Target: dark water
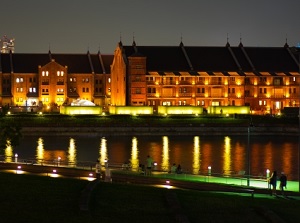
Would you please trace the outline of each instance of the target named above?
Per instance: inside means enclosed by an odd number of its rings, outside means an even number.
[[[210,165],[213,173],[233,172],[237,172],[241,170],[248,170],[247,160],[248,142],[248,136],[149,136],[140,136],[134,137],[122,136],[101,138],[97,137],[61,137],[50,136],[46,137],[23,137],[21,145],[16,148],[7,148],[5,151],[7,161],[17,153],[20,159],[27,159],[31,158],[35,159],[54,160],[59,156],[63,162],[75,163],[85,161],[95,161],[100,157],[101,162],[108,158],[109,163],[116,163],[121,164],[129,160],[131,161],[133,167],[137,168],[139,164],[144,163],[148,154],[153,157],[158,169],[169,169],[173,163],[180,164],[184,170],[196,174],[200,172],[206,173]],[[284,136],[252,136],[249,143],[251,176],[266,175],[267,168],[271,171],[276,170],[279,172],[283,171],[290,177],[288,178],[298,180],[298,137]]]

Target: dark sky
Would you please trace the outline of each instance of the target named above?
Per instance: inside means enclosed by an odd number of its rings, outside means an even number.
[[[124,45],[131,45],[134,36],[137,45],[164,45],[175,46],[179,45],[181,39],[186,46],[224,46],[229,38],[229,43],[233,46],[237,46],[241,39],[244,46],[283,46],[287,38],[288,45],[295,46],[300,40],[300,0],[150,0],[54,0],[50,1],[38,0],[3,0],[0,5],[1,9],[0,18],[0,35],[15,38],[15,53],[46,53],[50,48],[53,53],[86,53],[88,49],[92,54],[100,50],[104,54],[112,54],[121,38]]]

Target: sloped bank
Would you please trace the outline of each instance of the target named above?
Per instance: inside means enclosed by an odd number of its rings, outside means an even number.
[[[208,126],[202,125],[204,126],[192,126],[172,127],[168,126],[152,127],[142,126],[144,127],[127,126],[115,127],[117,126],[107,127],[109,126],[101,127],[23,127],[21,131],[24,136],[44,136],[48,135],[67,136],[98,136],[127,135],[185,135],[248,135],[249,128],[250,130],[251,135],[290,135],[295,136],[299,135],[299,127],[283,126],[259,126],[250,128],[243,126]]]

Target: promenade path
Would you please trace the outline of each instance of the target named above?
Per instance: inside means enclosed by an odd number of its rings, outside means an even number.
[[[260,178],[256,177],[249,178],[249,187],[248,184],[248,180],[247,176],[237,176],[233,175],[229,176],[217,174],[205,175],[197,175],[184,173],[180,174],[172,174],[160,171],[153,171],[151,176],[145,176],[143,172],[129,170],[114,166],[109,168],[111,175],[110,179],[113,182],[154,185],[158,186],[183,188],[210,191],[214,191],[233,192],[249,194],[265,194],[270,196],[270,192],[266,178]],[[91,181],[95,180],[95,171],[93,166],[82,168],[69,167],[61,165],[45,165],[21,163],[13,163],[0,162],[0,171],[9,172],[17,174],[36,174],[44,176],[63,177],[71,177]],[[300,197],[299,188],[299,181],[288,181],[287,188],[285,192],[288,196]],[[103,180],[106,180],[105,169],[103,166]],[[282,194],[278,189],[277,194]]]

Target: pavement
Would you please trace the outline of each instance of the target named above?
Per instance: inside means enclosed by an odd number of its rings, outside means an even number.
[[[165,172],[155,171],[150,176],[146,176],[142,173],[119,169],[111,169],[108,172],[103,169],[102,176],[102,181],[111,182],[133,184],[140,184],[170,188],[177,188],[224,193],[234,193],[247,196],[258,197],[265,197],[275,199],[293,199],[300,200],[300,194],[297,189],[298,189],[298,181],[288,181],[288,190],[285,191],[285,196],[281,196],[281,191],[277,190],[277,196],[271,196],[270,190],[268,189],[268,185],[265,179],[259,179],[255,178],[249,179],[249,186],[247,185],[248,179],[244,177],[227,177],[208,175],[176,174],[170,174]],[[34,174],[43,176],[62,177],[70,177],[84,180],[95,181],[96,179],[96,175],[93,167],[86,167],[85,169],[55,165],[47,166],[24,163],[12,163],[0,162],[0,171],[18,174]],[[110,176],[106,176],[105,172],[110,174]]]

